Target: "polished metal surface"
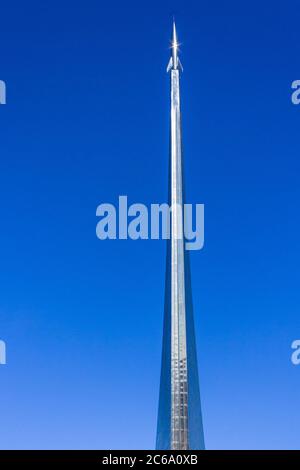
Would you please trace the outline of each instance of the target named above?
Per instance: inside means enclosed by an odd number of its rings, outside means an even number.
[[[179,69],[171,69],[171,200],[172,206],[171,229],[171,336],[171,383],[172,417],[171,430],[172,428],[172,449],[185,449],[188,447],[187,401],[187,366],[185,306],[184,251],[183,228],[183,215],[182,210],[183,204],[181,138],[180,107],[179,80]]]
[[[184,245],[183,214],[184,195],[183,184],[180,96],[180,71],[182,67],[178,57],[178,46],[175,22],[173,26],[172,53],[167,69],[170,73],[171,94],[170,125],[170,202],[172,206],[171,219],[171,238],[168,244],[167,256],[164,328],[161,378],[157,436],[157,449],[204,449],[204,443],[198,379],[198,374],[191,293],[189,259]]]

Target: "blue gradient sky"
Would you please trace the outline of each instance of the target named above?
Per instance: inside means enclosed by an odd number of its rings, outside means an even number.
[[[95,237],[96,207],[102,202],[117,202],[119,194],[128,194],[129,202],[165,202],[167,197],[168,143],[168,77],[166,73],[172,13],[176,15],[184,69],[182,80],[182,100],[186,177],[188,202],[205,203],[206,248],[191,255],[192,275],[206,444],[208,448],[299,448],[299,397],[300,369],[290,364],[291,342],[300,337],[299,240],[300,107],[291,104],[291,81],[300,79],[299,56],[299,2],[289,0],[285,2],[195,1],[112,2],[16,1],[1,3],[0,78],[8,83],[7,106],[0,106],[0,191],[1,195],[0,272],[0,338],[7,342],[8,365],[0,367],[0,448],[154,448],[160,367],[164,291],[165,245],[164,241],[100,241]]]

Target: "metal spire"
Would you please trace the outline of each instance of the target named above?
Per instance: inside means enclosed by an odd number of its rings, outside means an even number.
[[[175,21],[173,18],[173,31],[171,43],[172,54],[167,68],[167,72],[172,69],[177,70],[179,66],[183,72],[183,69],[182,65],[178,56],[179,48],[179,43],[177,38],[177,34]]]
[[[170,72],[170,183],[169,204],[172,208],[171,215],[171,236],[167,243],[167,255],[164,322],[163,346],[161,376],[156,448],[160,450],[166,449],[185,450],[197,450],[204,449],[204,440],[200,398],[196,349],[188,252],[185,250],[184,227],[184,213],[183,166],[180,99],[180,71],[182,67],[178,56],[179,48],[175,23],[173,22],[172,52],[167,70]]]

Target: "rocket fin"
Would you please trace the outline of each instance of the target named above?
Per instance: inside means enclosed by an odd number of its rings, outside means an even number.
[[[169,72],[173,65],[173,60],[171,56],[167,67],[167,72]]]

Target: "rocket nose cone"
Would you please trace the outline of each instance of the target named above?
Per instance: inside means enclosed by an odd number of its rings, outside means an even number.
[[[176,45],[177,41],[177,36],[176,27],[175,20],[173,20],[173,36],[172,40],[173,44],[175,43]]]

